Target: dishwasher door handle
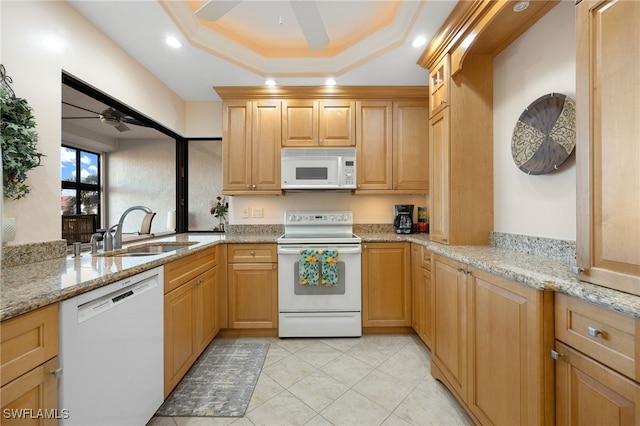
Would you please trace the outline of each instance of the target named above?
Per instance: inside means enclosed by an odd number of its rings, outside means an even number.
[[[320,247],[298,246],[288,246],[286,247],[278,247],[277,254],[290,255],[294,254],[296,255],[300,254],[300,251],[309,249],[314,250],[323,251],[321,250],[336,249],[338,252],[338,256],[345,254],[357,254],[361,253],[361,246],[353,247],[346,247],[326,246]]]

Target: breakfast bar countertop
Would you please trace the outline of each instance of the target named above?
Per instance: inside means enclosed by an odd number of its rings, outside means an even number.
[[[0,297],[0,322],[27,312],[77,295],[150,269],[195,252],[223,243],[275,243],[280,234],[220,234],[188,233],[155,238],[152,242],[197,242],[177,251],[147,256],[117,257],[113,256],[94,256],[84,251],[79,259],[69,256],[16,266],[4,267],[1,272]],[[450,246],[431,242],[426,234],[397,235],[391,232],[375,233],[358,233],[364,245],[368,242],[412,242],[422,245],[432,252],[448,257],[471,266],[540,290],[561,292],[636,318],[640,318],[640,297],[579,281],[571,271],[572,265],[568,262],[544,256],[529,254],[514,250],[489,246]]]

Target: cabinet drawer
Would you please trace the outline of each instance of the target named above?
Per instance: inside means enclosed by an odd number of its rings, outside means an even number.
[[[169,263],[164,266],[164,294],[168,293],[193,278],[214,267],[218,264],[218,246],[214,246]]]
[[[228,247],[228,263],[273,263],[277,262],[277,252],[275,244],[230,244]]]
[[[638,339],[640,324],[640,320],[591,304],[561,293],[557,293],[555,299],[555,330],[556,338],[617,371],[637,381],[640,380],[638,361],[640,350],[640,339]]]
[[[57,355],[58,349],[58,304],[53,304],[5,321],[0,324],[1,341],[0,346],[1,359],[0,374],[2,386]]]
[[[424,247],[421,247],[421,267],[425,269],[430,271],[431,269],[431,252]]]

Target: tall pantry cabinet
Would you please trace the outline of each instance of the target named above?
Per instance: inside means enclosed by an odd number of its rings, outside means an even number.
[[[489,244],[489,232],[493,229],[492,115],[492,81],[493,77],[492,58],[487,55],[475,55],[467,57],[463,69],[454,76],[450,75],[449,66],[450,56],[446,53],[430,74],[430,85],[432,89],[430,104],[431,115],[429,125],[430,153],[430,237],[432,241],[454,245]]]
[[[576,8],[577,54],[577,148],[577,246],[577,260],[579,279],[634,294],[640,295],[640,167],[640,25],[640,3],[636,1],[606,1],[584,0]]]

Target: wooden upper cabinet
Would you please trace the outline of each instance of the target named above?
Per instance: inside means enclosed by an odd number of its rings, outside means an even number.
[[[450,67],[450,57],[447,53],[443,58],[434,68],[429,75],[429,85],[430,89],[429,108],[430,117],[432,117],[441,110],[449,105],[450,100],[449,89]]]
[[[640,42],[640,1],[601,1],[583,0],[577,7],[577,94],[577,140],[576,144],[577,174],[577,266],[583,270],[578,276],[581,280],[634,294],[640,296],[640,168],[640,80],[640,53],[638,49]]]
[[[250,189],[251,179],[251,123],[252,105],[250,101],[228,101],[223,103],[223,119],[222,123],[223,139],[223,191],[243,191]]]
[[[357,190],[391,190],[393,177],[392,134],[392,115],[393,109],[391,101],[357,101],[356,106],[357,148]]]
[[[430,131],[429,136],[430,142],[429,149],[430,163],[429,167],[430,175],[430,203],[431,207],[429,211],[430,215],[430,239],[435,242],[448,243],[449,239],[449,176],[450,110],[442,110],[433,117],[430,122]]]
[[[223,105],[223,192],[230,195],[252,191],[252,193],[280,193],[280,144],[282,135],[281,130],[281,106],[279,101],[262,100],[260,101],[225,101]]]
[[[345,100],[287,100],[282,102],[282,147],[316,147],[321,146],[334,147],[355,146],[355,101]]]
[[[429,117],[427,101],[399,101],[393,103],[393,190],[413,190],[427,192],[429,187],[429,146],[428,142],[429,132]]]

